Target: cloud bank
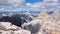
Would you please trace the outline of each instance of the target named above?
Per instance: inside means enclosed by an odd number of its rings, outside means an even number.
[[[5,5],[18,5],[24,3],[25,0],[0,0],[0,4]]]
[[[29,3],[26,3],[26,6],[30,8],[30,10],[41,11],[56,11],[54,10],[59,11],[60,11],[59,8],[60,10],[60,3],[58,1],[60,0],[45,0],[42,2],[37,2],[33,4]]]
[[[0,0],[0,4],[7,5],[8,6],[9,5],[11,7],[5,7],[1,8],[1,11],[4,11],[2,10],[6,11],[31,11],[31,9],[34,13],[34,11],[38,12],[42,11],[46,11],[50,12],[51,11],[56,11],[54,10],[59,11],[60,11],[59,8],[60,10],[60,2],[59,4],[60,1],[58,0],[45,0],[41,2],[36,2],[32,4],[33,3],[26,3],[25,0]],[[29,10],[27,10],[27,9],[28,9]]]

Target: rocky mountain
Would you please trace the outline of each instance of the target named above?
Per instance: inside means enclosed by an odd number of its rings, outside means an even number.
[[[49,14],[44,11],[40,13],[38,17],[31,21],[31,22],[23,24],[22,27],[24,29],[31,31],[33,33],[39,33],[40,34],[40,33],[43,34],[44,33],[45,34],[51,34],[49,33],[54,34],[52,33],[57,34],[59,34],[60,30],[60,16],[59,18],[60,13],[56,11],[55,11],[51,14]],[[41,32],[42,32],[42,33],[41,33]]]
[[[24,23],[27,22],[25,23],[32,21],[30,20],[34,20],[31,18],[35,18],[31,15],[21,14],[13,14],[9,13],[11,14],[4,14],[0,15],[0,22],[10,22],[15,25],[18,26],[22,26],[20,25]]]
[[[9,22],[0,22],[0,33],[4,34],[8,33],[6,34],[60,34],[60,13],[58,11],[54,11],[52,14],[48,14],[48,13],[44,11],[42,12],[38,15],[39,16],[35,18],[29,22],[25,23],[22,24],[21,27],[16,26],[12,24]],[[17,21],[17,23],[18,23],[18,22]],[[7,25],[8,25],[8,26],[7,27]],[[3,29],[2,30],[2,28],[3,28]]]

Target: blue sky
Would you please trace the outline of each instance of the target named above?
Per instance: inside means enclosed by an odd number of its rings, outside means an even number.
[[[42,2],[44,0],[26,0],[26,3],[33,3],[38,2]]]

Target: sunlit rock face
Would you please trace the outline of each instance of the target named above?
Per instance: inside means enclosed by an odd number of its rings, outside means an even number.
[[[17,26],[11,24],[11,22],[0,22],[0,31],[1,29],[4,30],[15,30],[22,29]]]
[[[1,25],[0,26],[0,30],[8,30],[6,28]]]
[[[52,32],[52,33],[56,31],[58,31],[55,33],[58,34],[59,33],[60,29],[60,18],[59,17],[60,13],[55,11],[51,14],[49,14],[44,11],[40,13],[38,17],[31,21],[31,22],[23,24],[22,27],[24,29],[26,29],[30,31],[33,33],[38,33],[38,34],[42,32],[44,33],[51,33]],[[36,28],[36,26],[37,26],[37,27]],[[29,29],[29,27],[30,27],[30,28]],[[35,29],[35,30],[34,31],[34,29]],[[31,31],[31,30],[32,30],[33,31]],[[51,31],[51,32],[50,32],[50,31]],[[58,32],[58,33],[57,33],[57,32]]]
[[[55,12],[51,14],[51,15],[54,19],[58,21],[59,19],[60,21],[60,13],[57,11],[53,11]]]
[[[13,25],[9,22],[0,22],[0,34],[31,34],[31,32],[27,30],[21,29],[22,28],[14,25]]]
[[[32,24],[23,24],[22,27],[24,29],[31,31],[31,33],[35,33],[38,32],[39,28],[40,30],[41,25],[38,23],[34,24],[30,23]]]
[[[22,30],[14,31],[14,34],[31,34],[31,32],[27,30],[21,29]]]
[[[31,32],[30,31],[21,29],[22,30],[14,31],[10,31],[12,30],[6,31],[0,30],[0,34],[31,34]]]

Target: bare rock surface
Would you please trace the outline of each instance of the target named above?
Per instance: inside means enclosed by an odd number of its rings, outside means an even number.
[[[0,22],[0,34],[60,34],[60,13],[56,11],[51,14],[49,14],[44,11],[40,13],[37,18],[35,18],[30,22],[22,24],[21,27],[20,27],[13,25],[9,22]]]
[[[51,32],[55,32],[56,34],[59,34],[59,33],[56,33],[56,32],[60,32],[60,17],[59,17],[60,13],[59,12],[55,11],[51,14],[46,13],[45,11],[41,12],[38,17],[31,21],[32,22],[26,23],[22,25],[22,28],[26,29],[32,32],[32,33],[37,33],[38,32],[38,34],[40,33],[43,32],[44,34],[48,34],[51,33],[52,34]],[[29,27],[31,27],[29,28]],[[34,29],[36,29],[34,30]],[[36,27],[37,26],[37,27]],[[31,30],[32,30],[32,31]],[[34,31],[34,32],[33,32]]]

